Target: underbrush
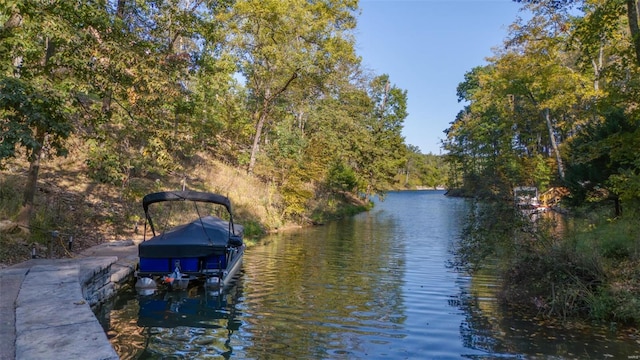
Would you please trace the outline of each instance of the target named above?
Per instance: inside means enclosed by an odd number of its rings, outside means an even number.
[[[640,325],[640,261],[639,252],[640,238],[636,217],[611,218],[609,208],[592,208],[587,212],[578,212],[578,215],[565,220],[564,233],[560,235],[552,229],[538,228],[530,245],[511,258],[503,273],[503,290],[500,298],[507,303],[527,308],[545,316],[565,319],[569,317],[579,317],[604,322],[613,322],[628,325]]]
[[[17,179],[14,177],[10,177],[0,176],[0,219],[7,219],[11,216],[18,213],[21,205],[22,197],[20,196],[20,192],[14,191],[21,186]]]
[[[602,285],[606,277],[596,259],[584,257],[564,247],[554,247],[549,249],[531,251],[525,254],[521,254],[514,259],[503,275],[503,289],[501,295],[501,300],[507,303],[516,305],[546,316],[563,318],[590,315],[590,300]]]
[[[575,243],[576,251],[582,254],[589,254],[599,260],[606,275],[606,281],[600,289],[589,297],[590,316],[595,319],[605,321],[611,321],[636,325],[640,324],[640,233],[638,229],[638,221],[636,216],[627,216],[619,218],[606,218],[598,222],[592,222],[584,226],[580,227],[581,231],[577,231],[573,240]]]

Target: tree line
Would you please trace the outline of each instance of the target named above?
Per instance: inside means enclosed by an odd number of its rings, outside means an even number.
[[[397,187],[444,184],[444,174],[429,175],[435,160],[405,143],[401,133],[406,115],[407,91],[393,85],[388,75],[377,75],[364,69],[355,50],[358,0],[283,1],[277,0],[162,0],[158,1],[104,0],[86,1],[9,0],[0,5],[0,166],[16,156],[29,159],[28,183],[25,189],[23,214],[29,215],[43,154],[66,156],[70,137],[82,139],[89,175],[96,181],[123,186],[132,178],[188,171],[184,161],[203,152],[276,185],[286,201],[284,213],[292,217],[303,216],[308,200],[331,193],[349,192],[369,195]]]
[[[503,197],[508,197],[512,188],[518,185],[533,185],[543,189],[553,186],[567,186],[571,191],[573,201],[583,202],[598,198],[614,199],[618,213],[623,209],[638,209],[640,194],[640,66],[640,32],[638,28],[638,2],[631,0],[544,0],[540,1],[521,1],[528,14],[516,20],[510,27],[508,36],[485,65],[471,69],[457,88],[458,100],[466,105],[445,132],[447,136],[443,143],[451,173],[451,186],[460,187],[471,193]]]

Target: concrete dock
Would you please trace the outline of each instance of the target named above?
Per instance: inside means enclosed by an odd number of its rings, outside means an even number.
[[[34,259],[0,270],[0,359],[16,359],[21,360],[54,359],[114,360],[119,358],[110,343],[102,327],[90,307],[113,297],[121,284],[130,279],[138,262],[137,242],[129,241],[118,241],[99,245],[86,250],[72,258],[62,259]]]

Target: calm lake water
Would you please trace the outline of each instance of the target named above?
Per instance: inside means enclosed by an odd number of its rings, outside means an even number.
[[[442,191],[392,192],[371,211],[349,219],[269,237],[264,244],[250,248],[245,255],[242,273],[235,286],[222,295],[208,293],[202,288],[138,298],[134,292],[123,292],[103,312],[103,324],[114,347],[123,359],[462,359],[640,359],[640,340],[630,331],[614,330],[613,325],[601,326],[531,320],[505,310],[495,301],[496,280],[489,274],[466,275],[448,265],[468,209],[467,200],[445,197]]]

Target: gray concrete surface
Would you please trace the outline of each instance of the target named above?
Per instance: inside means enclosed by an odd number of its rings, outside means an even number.
[[[57,359],[116,360],[118,356],[112,347],[103,329],[91,310],[91,306],[106,300],[114,295],[120,285],[131,277],[137,264],[137,243],[129,241],[102,244],[84,251],[73,258],[65,259],[34,259],[0,270],[0,359],[5,360],[16,359],[20,360]]]

